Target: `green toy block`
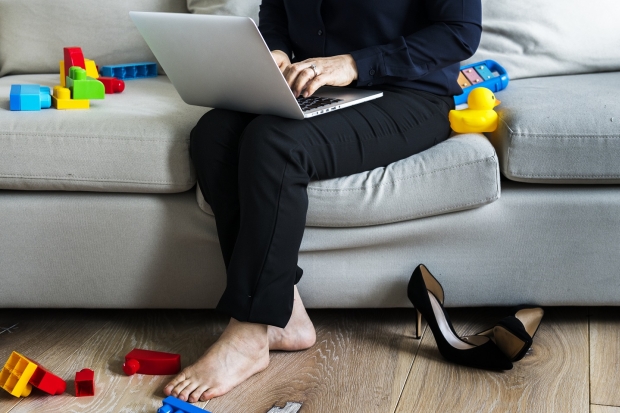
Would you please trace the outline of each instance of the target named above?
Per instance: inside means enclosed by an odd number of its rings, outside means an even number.
[[[86,75],[86,70],[76,66],[72,66],[69,70],[69,76],[66,77],[66,87],[71,90],[71,98],[76,100],[105,99],[105,88],[102,82]]]

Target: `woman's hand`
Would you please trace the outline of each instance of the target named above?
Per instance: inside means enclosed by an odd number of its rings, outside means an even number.
[[[275,50],[271,52],[273,57],[275,60],[281,72],[282,72],[291,64],[290,60],[288,56],[285,52],[279,50]]]
[[[355,61],[350,54],[329,57],[308,59],[294,64],[288,64],[282,72],[296,98],[301,94],[305,97],[311,96],[320,87],[324,85],[339,86],[344,86],[348,85],[358,78],[357,67]],[[311,65],[316,65],[313,71]]]

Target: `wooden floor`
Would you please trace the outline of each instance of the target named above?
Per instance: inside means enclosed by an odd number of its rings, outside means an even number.
[[[535,338],[533,350],[509,372],[488,372],[450,364],[440,357],[430,330],[426,329],[421,341],[414,339],[414,314],[412,310],[316,310],[309,313],[317,329],[317,344],[309,350],[295,353],[272,352],[270,366],[225,396],[197,405],[215,413],[248,413],[399,412],[562,412],[620,413],[620,308],[547,308],[542,325]],[[208,345],[216,340],[226,324],[226,319],[211,311],[127,311],[43,310],[0,310],[0,327],[18,326],[9,331],[0,328],[0,359],[2,364],[14,350],[34,359],[67,380],[67,392],[59,396],[48,396],[35,389],[28,398],[18,399],[0,390],[0,412],[20,413],[25,412],[154,412],[161,406],[162,390],[170,376],[126,376],[121,369],[124,355],[135,347],[180,353],[184,366],[196,360]],[[506,309],[450,309],[449,313],[458,334],[476,333],[505,315]],[[83,398],[74,397],[72,377],[83,368],[92,368],[96,374],[96,396]]]

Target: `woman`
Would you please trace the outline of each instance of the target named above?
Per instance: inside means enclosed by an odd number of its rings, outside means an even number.
[[[385,166],[429,148],[448,138],[450,131],[448,112],[454,108],[453,95],[462,93],[457,81],[459,62],[472,56],[478,46],[481,33],[481,0],[263,0],[260,10],[260,30],[295,96],[310,96],[322,85],[370,88],[385,92],[382,98],[305,120],[295,120],[216,109],[206,113],[192,131],[190,153],[204,198],[213,209],[222,252],[227,271],[227,286],[217,308],[232,318],[221,336],[195,364],[186,368],[164,388],[164,392],[190,402],[203,401],[224,394],[249,377],[266,368],[269,362],[269,350],[303,350],[315,343],[315,331],[295,287],[303,272],[296,264],[304,229],[308,201],[306,190],[308,182],[345,176]]]

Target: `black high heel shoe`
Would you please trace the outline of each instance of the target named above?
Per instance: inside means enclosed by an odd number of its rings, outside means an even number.
[[[488,336],[482,335],[467,336],[462,338],[457,335],[443,307],[444,293],[441,285],[422,263],[414,270],[409,282],[407,294],[417,312],[416,335],[419,339],[421,331],[421,316],[423,315],[431,329],[441,355],[448,360],[458,364],[484,369],[497,370],[507,370],[512,369],[512,363],[507,357]]]
[[[526,305],[520,305],[512,309],[513,314],[502,319],[492,328],[479,333],[476,335],[486,336],[492,339],[507,357],[514,362],[522,359],[533,344],[533,338],[539,327],[545,311],[541,308],[536,306]]]

